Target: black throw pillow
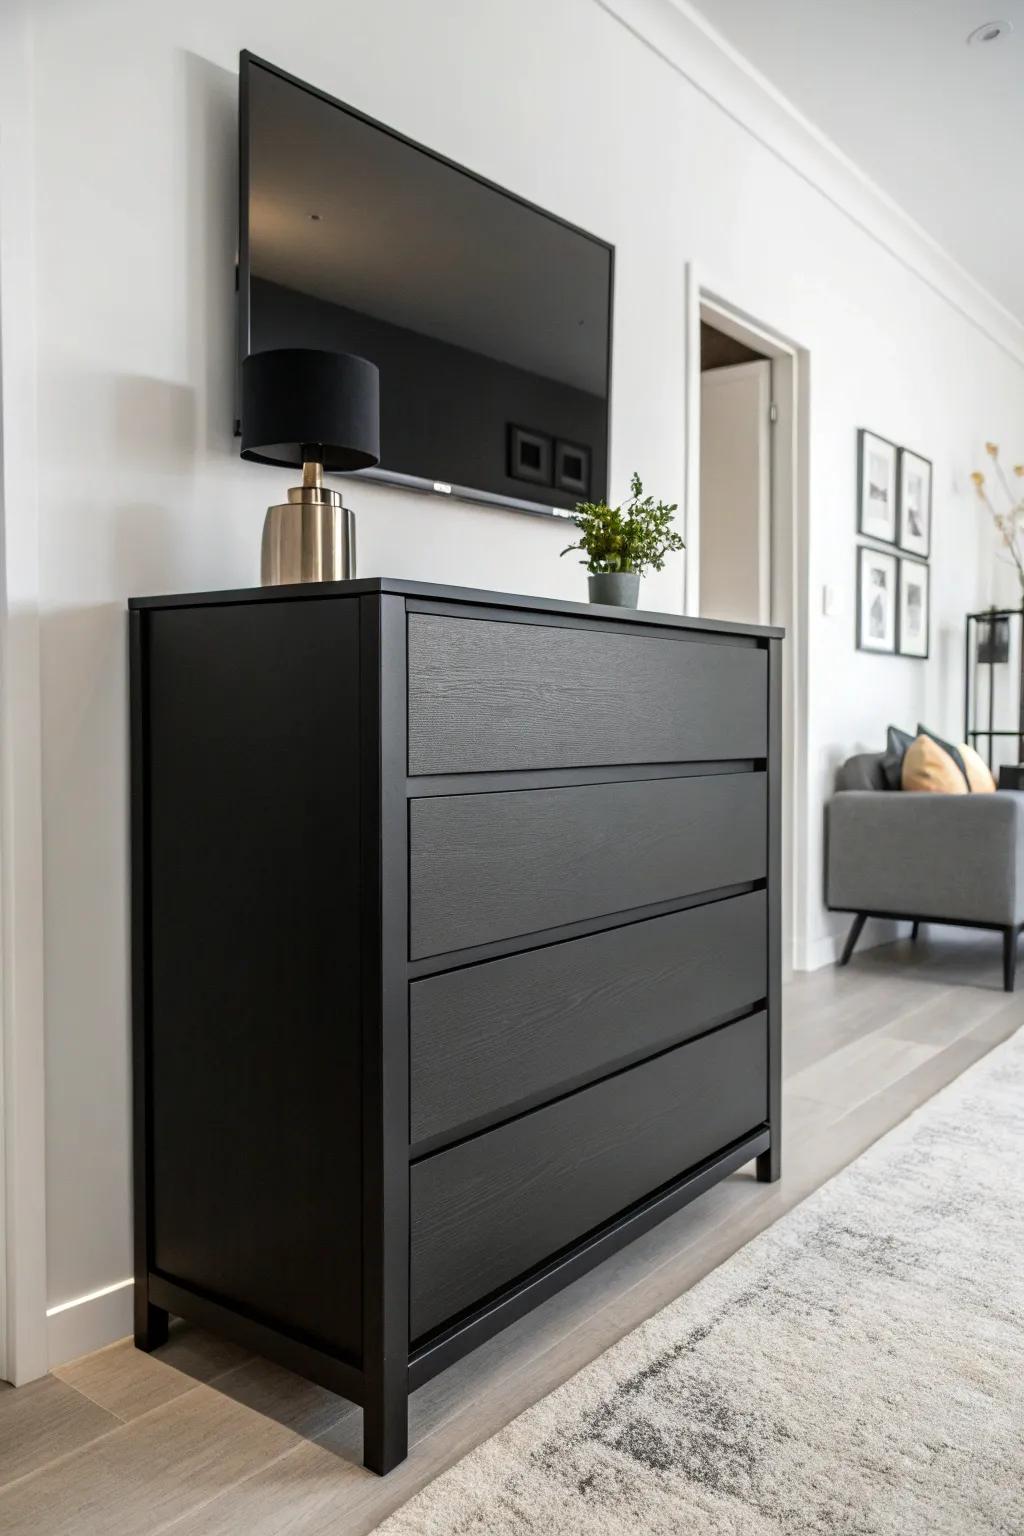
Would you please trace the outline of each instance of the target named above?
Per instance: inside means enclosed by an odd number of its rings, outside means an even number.
[[[946,741],[919,723],[918,728],[918,734],[927,736],[948,754],[956,764],[963,777],[967,792],[972,792],[968,772],[960,750],[954,745]]]
[[[888,790],[898,790],[902,789],[902,767],[904,755],[915,738],[910,734],[890,724],[887,731],[886,751],[881,760],[881,768]]]

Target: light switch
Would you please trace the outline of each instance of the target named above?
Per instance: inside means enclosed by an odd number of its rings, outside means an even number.
[[[822,591],[822,611],[825,616],[838,616],[841,611],[841,601],[837,590],[832,584],[824,584]]]

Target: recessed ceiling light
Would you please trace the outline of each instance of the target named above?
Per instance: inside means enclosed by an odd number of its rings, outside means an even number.
[[[974,45],[992,43],[996,41],[1013,30],[1013,23],[1005,19],[998,19],[987,22],[976,28],[968,35],[967,40],[968,45]]]

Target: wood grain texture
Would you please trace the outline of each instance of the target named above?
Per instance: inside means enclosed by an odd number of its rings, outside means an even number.
[[[52,1374],[122,1420],[131,1421],[200,1384],[218,1383],[254,1359],[246,1349],[222,1337],[176,1318],[171,1321],[168,1342],[152,1355],[137,1350],[130,1339],[125,1339],[57,1368]]]
[[[342,582],[297,584],[273,587],[252,587],[202,593],[170,594],[129,599],[130,610],[162,610],[216,606],[245,606],[313,601],[331,597],[395,594],[405,597],[410,611],[446,612],[454,608],[457,617],[469,612],[488,618],[487,608],[501,614],[536,614],[539,622],[577,622],[594,628],[625,627],[645,630],[654,629],[757,638],[782,637],[786,631],[776,626],[759,626],[663,612],[608,608],[587,603],[413,581],[405,578],[375,577]]]
[[[57,1457],[67,1455],[117,1427],[119,1421],[116,1416],[54,1376],[48,1376],[17,1389],[0,1384],[0,1488],[43,1467]],[[3,1511],[0,1505],[0,1530],[5,1529]]]
[[[344,1398],[307,1379],[264,1359],[254,1358],[217,1380],[216,1391],[236,1404],[248,1408],[305,1438],[313,1438],[331,1431],[342,1419],[359,1418],[358,1410]]]
[[[409,1359],[409,956],[420,943],[419,976],[590,936],[596,928],[679,916],[683,907],[752,893],[766,875],[766,634],[649,615],[641,619],[510,598],[484,606],[478,593],[430,590],[429,608],[402,585],[356,583],[266,598],[257,594],[133,606],[133,804],[138,1233],[137,1342],[159,1348],[170,1314],[188,1316],[363,1406],[364,1464],[385,1473],[405,1455]],[[504,1077],[519,1109],[583,1085],[755,1007],[766,993],[763,918],[734,934],[731,951],[713,917],[695,940],[676,924],[660,941],[603,936],[617,963],[580,962],[569,981],[560,1048],[550,976],[521,981],[492,1007],[492,1077]],[[690,1162],[630,1167],[631,1143],[622,1125],[613,1172],[629,1185],[599,1235],[577,1228],[564,1191],[550,1190],[545,1275],[490,1308],[494,1328],[592,1262],[682,1198]],[[456,748],[455,772],[409,780],[409,632],[434,637],[425,697],[456,681],[447,705],[478,714],[470,730],[435,718],[435,736]],[[768,1145],[760,1124],[730,1128],[725,1152],[708,1131],[688,1190],[702,1190]],[[442,1344],[447,1364],[485,1337],[483,1316]],[[510,1017],[524,1022],[522,1060],[501,1059]],[[757,1061],[752,1058],[715,1100],[724,1118]],[[481,739],[495,750],[480,771],[471,754]],[[459,668],[482,664],[482,681],[459,680]],[[543,1060],[545,1030],[558,1058]],[[633,1118],[651,1107],[639,1094]],[[623,1046],[624,1017],[636,1022]]]
[[[160,1348],[155,1358],[195,1381],[209,1384],[253,1358],[252,1352],[218,1334],[209,1332],[180,1318],[173,1318],[170,1325],[168,1342]]]
[[[769,1147],[770,1137],[766,1126],[762,1125],[683,1174],[663,1184],[580,1239],[529,1270],[427,1338],[417,1342],[410,1356],[409,1385],[414,1391],[461,1360],[468,1353],[546,1301],[568,1285],[757,1158]]]
[[[409,1160],[408,991],[406,964],[408,937],[407,807],[405,797],[406,725],[406,615],[401,598],[361,598],[360,725],[362,762],[360,943],[364,969],[361,1002],[363,1049],[361,1113],[363,1146],[362,1391],[365,1465],[383,1475],[406,1456],[408,1437],[408,1334]]]
[[[768,679],[767,829],[768,833],[766,921],[767,927],[769,1094],[770,1148],[758,1158],[757,1173],[759,1181],[767,1183],[778,1181],[781,1169],[782,1131],[781,1121],[782,1049],[782,743],[783,703],[782,641],[774,639],[768,642]]]
[[[764,998],[766,988],[765,893],[753,893],[415,982],[410,989],[411,1124],[413,1144],[451,1134],[583,1082],[617,1064],[648,1055]]]
[[[237,1344],[251,1355],[270,1360],[356,1402],[361,1402],[364,1384],[361,1369],[349,1361],[285,1330],[257,1320],[242,1309],[213,1301],[202,1292],[189,1290],[153,1271],[150,1276],[150,1297],[153,1305],[165,1311],[169,1317],[187,1319]]]
[[[415,1164],[411,1172],[411,1334],[419,1338],[764,1121],[767,1113],[767,1039],[765,1015],[759,1013]]]
[[[129,612],[130,855],[132,1175],[133,1333],[139,1349],[149,1350],[167,1342],[168,1317],[150,1304],[149,1281],[153,1247],[150,1094],[150,980],[152,964],[151,940],[149,810],[150,788],[149,738],[146,701],[147,691],[149,622],[143,613]]]
[[[766,651],[747,642],[711,645],[686,636],[655,639],[569,628],[413,614],[409,618],[409,772],[416,774],[763,757],[766,751]]]
[[[437,797],[410,802],[410,897],[411,957],[418,958],[675,898],[763,878],[766,866],[766,799],[763,773],[743,773],[701,777],[625,782],[522,792]]]
[[[353,1409],[313,1441],[293,1437],[265,1456],[258,1468],[205,1488],[203,1498],[171,1528],[176,1536],[274,1536],[300,1530],[303,1536],[363,1536],[422,1486],[669,1301],[678,1296],[1021,1025],[1021,1001],[1000,991],[998,948],[988,939],[947,934],[922,937],[920,957],[907,942],[863,953],[841,974],[829,969],[797,977],[785,990],[785,1170],[777,1186],[756,1186],[751,1171],[740,1171],[415,1392],[410,1403],[410,1458],[385,1479],[370,1478],[360,1467],[360,1414]],[[95,1500],[100,1530],[116,1529],[126,1510],[135,1512],[135,1531],[151,1536],[153,1497],[167,1475],[187,1480],[189,1441],[176,1441],[170,1464],[137,1458],[120,1462],[121,1477],[98,1486],[85,1466],[105,1441],[75,1457],[81,1481]],[[54,1517],[54,1484],[36,1475],[17,1485],[17,1508],[0,1491],[0,1531],[50,1534]],[[170,1343],[158,1356],[206,1378],[223,1369],[225,1353],[215,1339],[175,1324]],[[814,1066],[860,1038],[865,1050],[845,1057],[845,1070],[856,1075],[855,1106],[846,1113],[816,1099]],[[916,1065],[869,1049],[870,1036],[931,1043],[932,1056]],[[17,1411],[31,1388],[0,1390],[0,1406],[9,1400]],[[9,1421],[0,1423],[0,1443],[6,1448]],[[55,1435],[51,1453],[59,1456],[61,1441]],[[800,1072],[800,1095],[789,1083]]]
[[[53,1373],[61,1380],[124,1422],[138,1417],[190,1390],[196,1381],[182,1370],[176,1369],[164,1360],[136,1349],[130,1340],[123,1340],[60,1367]]]
[[[149,1536],[301,1442],[294,1432],[206,1387],[198,1386],[96,1442],[93,1455],[68,1455],[0,1493],[0,1531],[14,1533],[45,1530],[46,1536]]]
[[[361,1210],[358,823],[359,767],[352,721],[358,714],[358,615],[355,601],[201,609],[146,614],[149,899],[151,971],[148,1027],[153,1269],[357,1361],[361,1351]]]

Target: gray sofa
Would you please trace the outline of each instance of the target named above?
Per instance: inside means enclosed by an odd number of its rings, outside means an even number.
[[[921,921],[1000,930],[1003,936],[1004,990],[1014,991],[1018,934],[1024,924],[1024,793],[1004,792],[954,795],[895,791],[887,787],[882,753],[853,756],[838,770],[836,792],[828,807],[826,901],[830,910],[856,914],[839,963],[847,964],[868,916],[911,920],[915,939]]]

